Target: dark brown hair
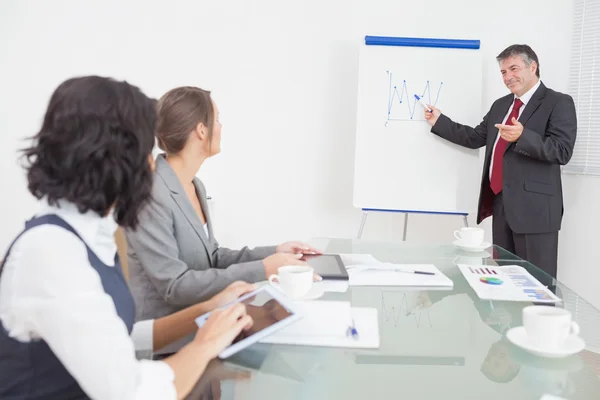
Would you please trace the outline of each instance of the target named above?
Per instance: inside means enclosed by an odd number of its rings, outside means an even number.
[[[540,75],[540,68],[538,59],[537,55],[529,45],[523,44],[516,44],[510,46],[501,52],[496,58],[498,62],[500,62],[510,57],[521,56],[525,64],[529,67],[532,61],[536,61],[536,75],[539,79]]]
[[[209,144],[212,140],[214,115],[214,109],[209,91],[204,90],[196,87],[185,86],[175,88],[169,91],[160,98],[157,105],[157,113],[158,117],[156,133],[158,142],[158,146],[168,154],[176,154],[182,151],[188,139],[190,134],[200,122],[208,128],[208,136]]]
[[[114,218],[120,226],[135,228],[138,222],[138,214],[150,197],[152,185],[152,173],[149,161],[153,146],[156,116],[154,104],[140,89],[126,82],[98,76],[86,76],[69,79],[60,84],[51,96],[40,131],[33,138],[33,143],[23,151],[29,191],[38,199],[45,197],[50,205],[56,205],[61,199],[76,204],[80,212],[93,211],[104,217],[114,206]]]

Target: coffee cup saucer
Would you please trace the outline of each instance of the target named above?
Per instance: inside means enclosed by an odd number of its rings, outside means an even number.
[[[315,283],[307,293],[302,296],[296,297],[292,297],[292,300],[297,301],[307,300],[311,300],[319,298],[324,295],[325,292],[323,288],[317,283]]]
[[[460,240],[456,240],[452,243],[456,246],[466,251],[473,252],[478,252],[482,251],[491,246],[491,243],[485,241],[477,245],[466,244]]]
[[[532,354],[542,357],[551,358],[562,358],[570,356],[580,352],[585,348],[585,343],[582,338],[577,335],[572,334],[568,336],[564,343],[558,347],[550,349],[543,349],[533,343],[531,343],[524,327],[522,326],[518,326],[510,329],[507,333],[507,338],[510,342]]]

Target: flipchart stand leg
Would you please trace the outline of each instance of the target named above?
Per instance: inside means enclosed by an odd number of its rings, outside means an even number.
[[[363,211],[363,214],[357,237],[359,239],[361,238],[364,227],[368,216],[368,212],[367,211]]]
[[[465,227],[469,227],[468,218],[468,214],[447,212],[434,212],[412,211],[403,210],[381,209],[362,209],[363,214],[357,236],[357,240],[361,238],[368,215],[369,211],[380,212],[404,213],[403,239],[405,242],[407,237],[408,223],[408,218],[410,213],[431,214],[459,215],[463,217],[463,220]]]

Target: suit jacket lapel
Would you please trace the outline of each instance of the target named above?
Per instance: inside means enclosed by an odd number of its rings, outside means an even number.
[[[540,85],[524,108],[518,120],[524,127],[527,122],[532,115],[535,111],[541,104],[546,92],[546,87],[541,82]],[[510,148],[516,144],[513,142],[509,143],[505,150],[506,151]]]
[[[525,125],[534,112],[541,104],[546,92],[546,87],[541,82],[540,85],[530,100],[525,107],[518,120],[523,125]]]
[[[194,209],[190,201],[185,193],[173,193],[173,197],[175,201],[185,216],[188,221],[192,226],[202,241],[207,250],[209,246],[209,240],[207,236],[199,216]]]
[[[214,236],[211,218],[205,192],[202,185],[200,184],[200,180],[197,178],[193,180],[198,196],[207,224],[207,228],[209,235],[207,239],[207,245],[210,246],[211,251],[216,246],[216,242]]]
[[[156,170],[171,191],[171,195],[177,205],[201,240],[207,253],[208,259],[212,261],[212,246],[210,246],[209,240],[205,232],[200,218],[194,209],[186,194],[184,189],[179,179],[166,160],[163,155],[159,155],[156,160]],[[204,211],[206,209],[204,205],[203,196],[199,196],[200,202]],[[197,193],[199,187],[195,184]]]

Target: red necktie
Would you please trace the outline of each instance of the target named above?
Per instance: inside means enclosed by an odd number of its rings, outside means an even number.
[[[508,142],[501,137],[499,137],[493,156],[492,171],[490,183],[490,186],[494,194],[498,194],[502,189],[503,179],[502,169],[503,171],[503,158]],[[520,99],[515,98],[512,110],[505,123],[505,125],[513,125],[512,118],[518,119],[519,114],[519,110],[523,103]]]

